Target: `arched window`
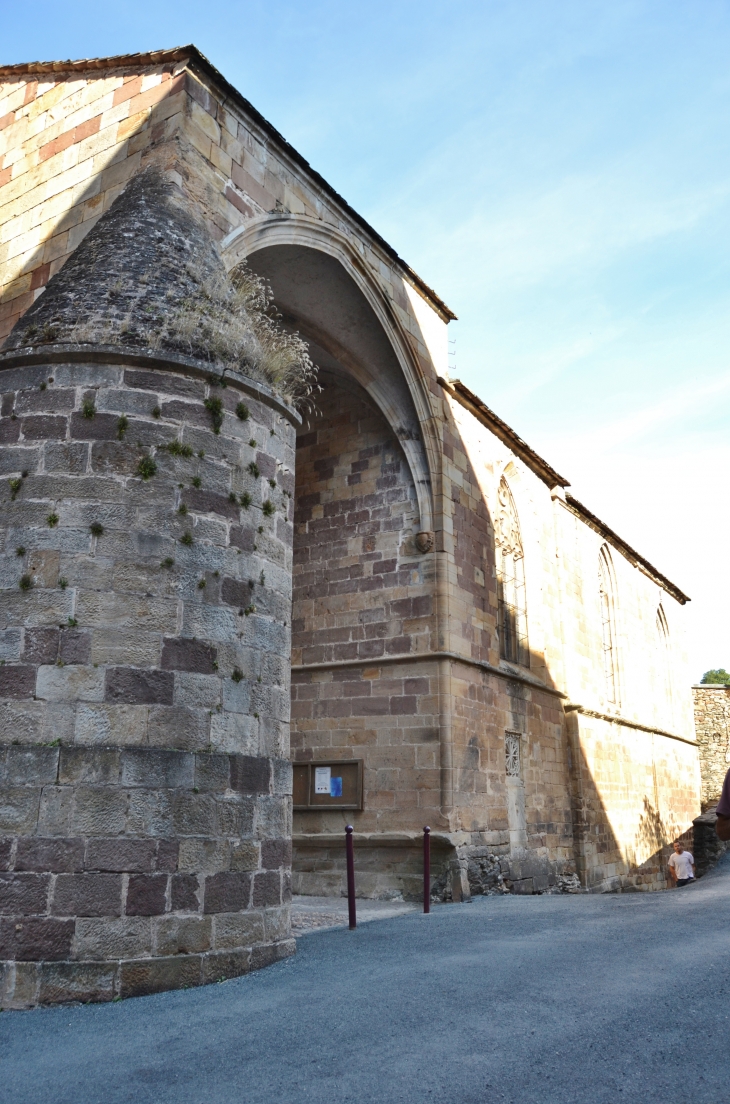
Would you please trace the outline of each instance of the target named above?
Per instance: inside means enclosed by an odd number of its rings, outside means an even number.
[[[524,557],[519,524],[513,498],[506,480],[502,477],[498,491],[498,509],[495,521],[496,562],[498,595],[498,625],[500,656],[506,660],[529,667],[529,662],[524,572]]]
[[[665,698],[660,705],[660,712],[670,722],[673,716],[672,672],[669,630],[665,613],[660,603],[657,610],[656,621],[657,640],[658,646],[659,688]]]
[[[606,698],[610,704],[619,705],[617,668],[617,642],[615,608],[615,590],[612,566],[608,548],[604,545],[599,554],[599,586],[602,627],[602,643]]]

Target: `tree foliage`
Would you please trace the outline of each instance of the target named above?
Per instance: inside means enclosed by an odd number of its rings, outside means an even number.
[[[701,680],[701,684],[717,684],[730,686],[730,673],[723,668],[706,671]]]

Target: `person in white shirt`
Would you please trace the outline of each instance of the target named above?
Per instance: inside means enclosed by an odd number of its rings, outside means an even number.
[[[695,877],[695,865],[693,856],[690,852],[685,850],[680,840],[674,843],[674,853],[670,857],[668,863],[670,874],[674,882],[676,887],[682,887],[691,883]]]

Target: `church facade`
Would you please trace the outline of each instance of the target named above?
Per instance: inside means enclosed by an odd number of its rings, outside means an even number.
[[[0,949],[5,1007],[68,999],[107,999],[233,976],[292,952],[288,915],[291,892],[341,894],[344,886],[343,826],[353,824],[358,891],[366,896],[418,895],[422,828],[433,830],[433,896],[451,901],[486,892],[664,889],[666,854],[699,812],[699,771],[682,637],[686,595],[570,494],[569,483],[447,369],[449,307],[193,47],[142,55],[0,68],[0,306],[2,602],[0,606]],[[306,339],[320,386],[302,406],[244,372],[211,373],[212,355],[169,351],[155,330],[168,302],[194,310],[195,269],[239,271],[241,264],[270,284],[283,328]]]

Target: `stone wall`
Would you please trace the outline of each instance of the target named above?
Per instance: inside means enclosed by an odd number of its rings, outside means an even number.
[[[719,799],[726,773],[730,767],[730,687],[704,684],[692,686],[695,726],[699,750],[702,787],[701,796],[703,813],[714,807]]]
[[[294,950],[289,934],[291,799],[289,752],[289,671],[294,414],[261,387],[231,376],[225,388],[209,381],[206,366],[127,353],[47,351],[42,355],[6,354],[0,368],[2,500],[0,649],[0,958],[3,964],[3,1006],[24,1006],[37,1000],[106,999],[233,976]],[[204,402],[212,396],[222,401],[220,432]]]

